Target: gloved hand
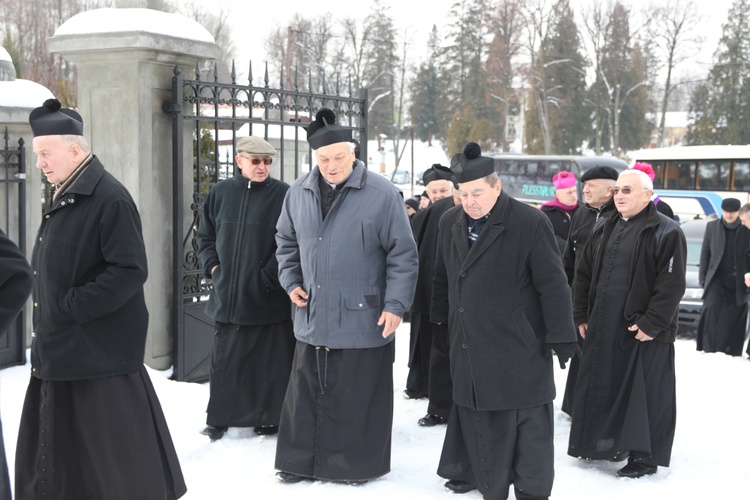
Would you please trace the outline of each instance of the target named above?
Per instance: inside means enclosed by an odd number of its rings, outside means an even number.
[[[432,323],[432,331],[433,335],[432,340],[433,345],[436,349],[441,355],[445,355],[449,352],[448,324],[438,324]]]
[[[571,342],[567,343],[546,343],[547,347],[556,353],[561,368],[566,369],[566,363],[573,357],[581,357],[582,352],[577,342]]]

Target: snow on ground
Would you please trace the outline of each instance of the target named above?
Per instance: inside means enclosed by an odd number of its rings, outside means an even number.
[[[750,449],[750,399],[748,395],[750,364],[746,358],[734,358],[721,354],[703,354],[695,351],[694,340],[678,340],[676,344],[677,358],[678,424],[670,468],[660,468],[656,475],[636,480],[618,479],[613,475],[624,463],[582,461],[568,456],[566,452],[570,425],[568,417],[559,411],[566,373],[556,366],[556,378],[559,397],[555,402],[555,453],[556,475],[552,498],[577,500],[628,499],[652,500],[691,499],[746,499],[750,476],[746,451]],[[384,477],[362,486],[348,486],[319,482],[306,482],[290,485],[280,484],[274,476],[275,437],[259,437],[249,429],[232,428],[224,439],[213,443],[198,432],[204,427],[208,385],[169,381],[170,372],[149,371],[164,410],[189,488],[184,500],[206,500],[247,498],[278,499],[413,499],[458,498],[442,486],[444,480],[435,475],[445,427],[423,428],[415,423],[426,411],[426,400],[415,401],[402,398],[407,371],[409,325],[402,323],[397,332],[395,377],[392,471]],[[9,466],[13,478],[13,464],[21,407],[30,371],[27,365],[0,371],[0,400]],[[478,500],[482,496],[475,491],[462,496],[462,500]]]

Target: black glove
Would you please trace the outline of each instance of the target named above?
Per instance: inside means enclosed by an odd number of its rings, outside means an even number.
[[[554,351],[557,355],[560,366],[562,369],[566,369],[566,363],[573,357],[581,357],[582,352],[577,342],[570,342],[568,343],[546,343],[547,347]]]
[[[433,322],[432,329],[432,343],[436,350],[442,355],[446,355],[449,351],[448,324],[434,324]]]

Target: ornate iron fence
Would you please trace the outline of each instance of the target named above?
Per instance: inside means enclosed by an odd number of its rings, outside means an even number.
[[[172,102],[165,104],[165,111],[172,114],[173,128],[173,263],[174,303],[173,318],[174,332],[174,378],[178,380],[206,381],[209,373],[213,327],[213,321],[203,313],[211,288],[211,282],[205,275],[197,254],[196,234],[204,201],[209,190],[216,183],[235,174],[235,146],[238,138],[250,135],[261,136],[277,149],[278,155],[271,168],[271,176],[290,183],[315,165],[303,129],[320,108],[327,107],[336,111],[339,123],[354,128],[360,138],[360,158],[367,158],[367,90],[362,90],[354,97],[350,82],[344,96],[337,76],[330,93],[325,78],[320,93],[301,91],[296,83],[290,89],[270,87],[267,66],[262,86],[254,86],[251,65],[247,84],[238,84],[233,63],[230,83],[219,82],[215,66],[213,82],[201,80],[201,68],[196,65],[193,79],[184,78],[179,67],[175,67],[172,85]],[[308,88],[313,88],[312,79],[308,74]]]

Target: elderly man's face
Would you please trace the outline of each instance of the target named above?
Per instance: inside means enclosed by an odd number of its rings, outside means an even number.
[[[742,225],[743,225],[749,229],[750,229],[750,212],[746,212],[739,215]]]
[[[612,181],[608,179],[590,179],[584,183],[583,191],[584,198],[586,203],[595,208],[599,208],[608,202],[612,197]]]
[[[640,177],[633,175],[626,175],[620,177],[615,185],[614,194],[615,205],[618,211],[624,218],[628,218],[638,214],[651,202],[651,190],[643,188]]]
[[[325,180],[331,184],[338,184],[347,178],[352,171],[355,158],[354,152],[347,142],[340,142],[317,148],[316,153],[317,163],[321,173]]]
[[[565,205],[572,206],[576,205],[578,202],[578,198],[576,185],[568,188],[563,189],[559,189],[555,191],[555,196],[559,202]]]
[[[431,202],[434,203],[447,197],[452,196],[453,190],[453,185],[451,181],[444,179],[430,181],[426,187],[427,193]]]
[[[472,219],[478,219],[489,213],[492,208],[495,204],[501,192],[501,182],[498,180],[495,186],[491,186],[483,177],[469,182],[459,183],[458,190],[461,196],[461,202],[464,210]]]
[[[35,136],[32,141],[33,150],[37,156],[36,167],[42,170],[48,181],[53,184],[59,184],[65,181],[80,163],[83,159],[82,151],[78,145],[65,142],[60,135]]]
[[[273,158],[269,155],[255,155],[245,152],[240,152],[235,158],[240,169],[243,177],[251,181],[258,182],[262,182],[266,180],[270,173],[270,168]]]
[[[739,216],[739,211],[732,212],[722,209],[722,217],[726,222],[730,224],[735,222]],[[743,224],[744,226],[744,221]]]

